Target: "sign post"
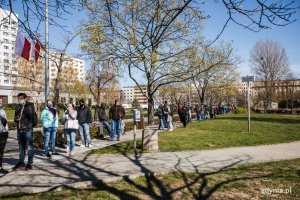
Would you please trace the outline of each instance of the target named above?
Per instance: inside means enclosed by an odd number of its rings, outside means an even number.
[[[246,75],[248,76],[242,77],[242,82],[247,82],[247,87],[248,85],[247,89],[248,105],[248,131],[250,134],[250,82],[253,81],[254,81],[254,76],[250,76]]]
[[[136,125],[138,121],[139,123],[140,119],[140,110],[136,109],[134,109],[133,112],[134,127],[134,135],[133,133],[134,139],[134,150],[136,150]]]

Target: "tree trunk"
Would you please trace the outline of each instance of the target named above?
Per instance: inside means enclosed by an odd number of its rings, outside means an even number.
[[[148,101],[148,125],[153,125],[154,123],[153,118],[154,120],[154,102],[153,95],[151,95],[148,91],[148,98],[149,96]]]

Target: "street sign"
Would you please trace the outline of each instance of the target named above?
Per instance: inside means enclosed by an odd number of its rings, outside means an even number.
[[[254,76],[244,76],[246,77],[242,77],[242,82],[249,82],[254,81]]]
[[[254,81],[254,76],[250,76],[246,75],[248,76],[242,77],[242,82],[247,82],[247,91],[248,107],[248,131],[250,134],[250,83],[248,82]]]

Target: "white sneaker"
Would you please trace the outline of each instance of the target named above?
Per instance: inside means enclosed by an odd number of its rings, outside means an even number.
[[[90,143],[88,146],[89,148],[93,147]]]
[[[169,129],[169,131],[173,131],[173,129]]]
[[[69,146],[67,146],[66,150],[69,151]]]
[[[81,147],[85,147],[85,145],[83,144],[81,145],[79,146]]]

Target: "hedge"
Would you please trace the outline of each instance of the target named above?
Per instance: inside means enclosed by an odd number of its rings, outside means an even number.
[[[43,135],[42,130],[35,130],[33,131],[34,139],[34,145],[40,149],[43,149],[44,147]],[[56,146],[63,148],[64,148],[66,144],[66,140],[63,131],[63,129],[59,129],[57,132],[56,139]],[[90,126],[90,133],[91,139],[98,138],[100,138],[99,132],[97,127]],[[126,122],[125,129],[125,133],[134,129],[134,123],[132,122]],[[10,130],[12,130],[12,128],[16,129],[16,123],[10,121],[9,124]],[[179,120],[179,116],[173,116],[173,122],[178,122]],[[76,136],[76,141],[79,141],[80,139],[80,135],[78,130]],[[159,122],[159,119],[157,118],[154,119],[154,123],[156,126]],[[107,131],[105,128],[103,133],[107,135]],[[137,129],[140,127],[138,123],[137,125]],[[194,117],[197,115],[193,114],[192,117]],[[39,127],[41,127],[40,124]]]

